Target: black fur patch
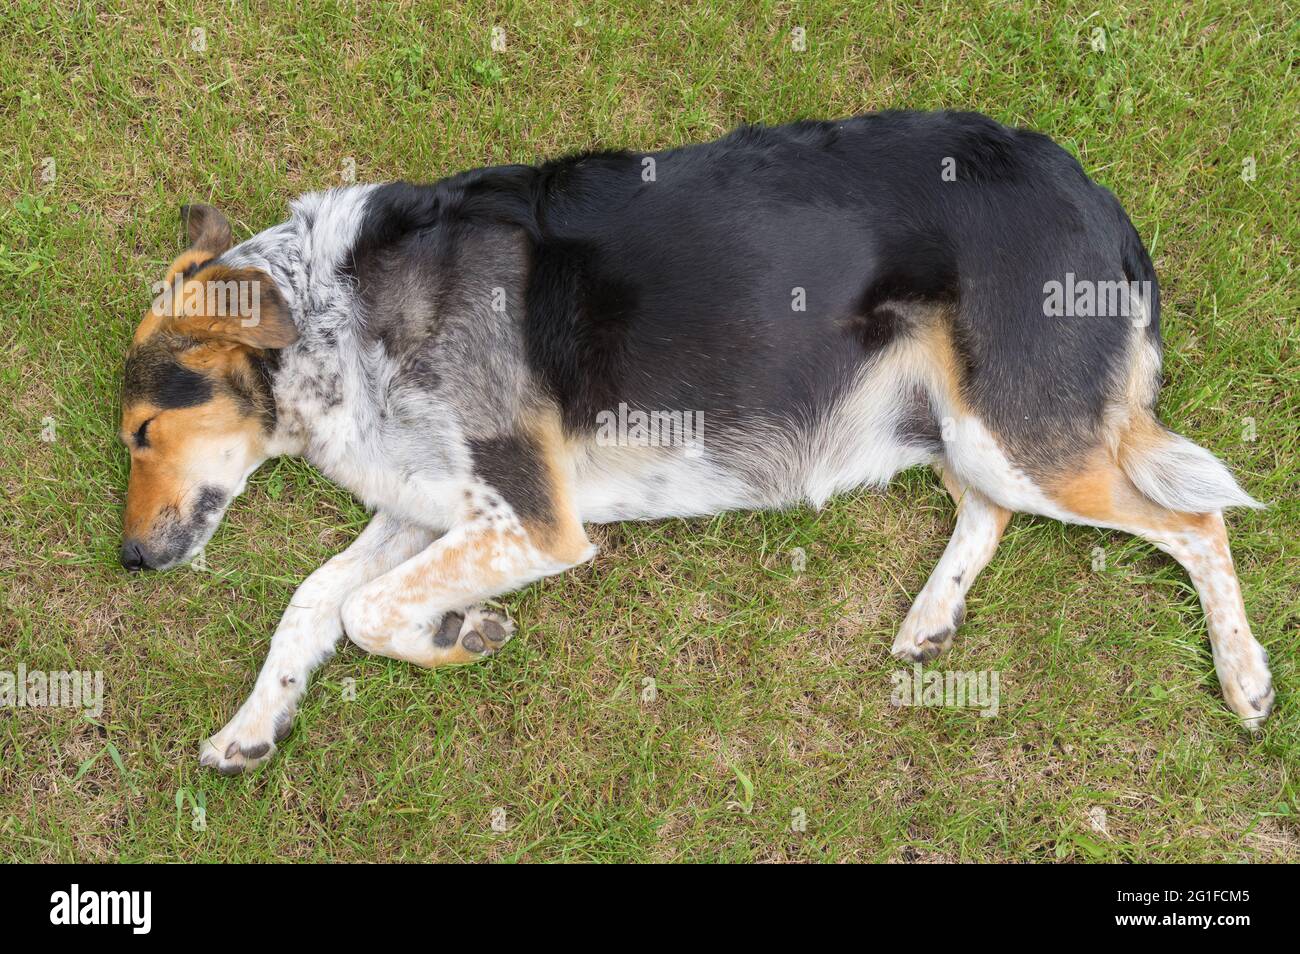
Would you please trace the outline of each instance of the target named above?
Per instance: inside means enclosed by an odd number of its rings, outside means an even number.
[[[881,258],[856,308],[850,324],[865,349],[878,350],[908,329],[906,319],[897,307],[897,302],[958,305],[960,297],[958,273],[954,252],[944,233],[938,229],[903,228],[892,222],[883,225],[881,247],[888,250]]]
[[[222,383],[235,400],[242,414],[259,418],[264,430],[268,433],[274,429],[277,417],[272,388],[273,375],[280,362],[279,351],[249,351],[247,359],[249,364],[245,367],[239,367],[222,378]]]
[[[506,435],[488,439],[470,441],[473,469],[475,474],[498,493],[523,521],[549,523],[554,518],[550,479],[541,450],[533,440],[520,435]]]
[[[276,350],[250,351],[249,359],[252,379],[246,390],[253,407],[262,420],[264,430],[269,433],[274,430],[277,420],[277,414],[273,391],[274,376],[280,365],[280,352]]]
[[[340,266],[340,274],[358,280],[359,290],[365,295],[367,279],[380,275],[395,246],[434,227],[457,223],[497,223],[523,227],[535,233],[534,201],[537,169],[527,166],[500,166],[469,171],[428,186],[396,181],[379,187],[366,199],[366,214],[350,255]]]
[[[146,343],[132,350],[127,357],[124,376],[124,399],[129,403],[139,401],[151,403],[162,409],[176,409],[198,406],[210,400],[213,393],[213,385],[205,376],[182,365],[171,351],[163,346]]]
[[[216,486],[203,486],[195,502],[191,518],[192,522],[198,523],[212,513],[224,508],[229,500],[226,493]]]
[[[561,407],[566,426],[575,430],[589,425],[600,410],[616,407],[623,394],[629,364],[636,359],[627,340],[638,304],[636,287],[599,268],[594,247],[583,242],[547,241],[535,250],[526,296],[528,311],[525,341],[530,365],[539,372],[542,384]]]
[[[749,127],[718,143],[641,157],[621,153],[577,157],[543,166],[547,186],[537,206],[544,212],[528,282],[525,345],[531,371],[560,406],[567,430],[592,429],[598,414],[624,403],[637,410],[702,412],[716,437],[742,420],[812,418],[843,392],[865,355],[841,326],[854,312],[856,291],[844,283],[837,257],[869,260],[869,236],[845,213],[811,205],[780,169],[779,159],[794,160],[801,137],[839,141],[821,125],[799,128],[774,158],[755,145],[773,132]],[[654,181],[643,180],[646,159],[654,160]]]

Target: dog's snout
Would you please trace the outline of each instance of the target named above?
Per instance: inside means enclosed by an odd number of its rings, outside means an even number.
[[[128,540],[123,543],[120,554],[121,565],[129,571],[139,571],[147,568],[147,564],[144,550],[138,542],[132,540]]]

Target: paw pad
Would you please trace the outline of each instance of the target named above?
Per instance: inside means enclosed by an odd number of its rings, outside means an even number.
[[[477,657],[492,656],[512,638],[514,626],[506,615],[483,609],[473,608],[463,613],[448,613],[434,638],[435,645],[445,648],[450,648],[458,643],[463,652]]]
[[[449,662],[466,661],[493,655],[513,637],[514,625],[505,614],[479,608],[471,608],[461,612],[449,612],[444,615],[432,637],[433,646],[452,655]],[[474,657],[469,659],[456,659],[456,655]]]

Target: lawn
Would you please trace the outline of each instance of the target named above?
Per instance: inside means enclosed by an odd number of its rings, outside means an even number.
[[[0,472],[0,670],[102,670],[105,702],[97,719],[71,708],[0,708],[0,859],[40,861],[433,860],[1300,861],[1298,666],[1300,371],[1296,239],[1299,28],[1294,3],[1205,0],[1039,5],[872,3],[615,3],[291,4],[120,3],[8,1],[0,15]],[[1253,627],[1271,655],[1278,703],[1263,732],[1247,737],[1221,701],[1195,591],[1171,559],[1125,535],[1018,517],[970,597],[966,624],[939,669],[999,673],[1000,708],[893,707],[892,635],[947,542],[953,506],[928,471],[810,510],[594,528],[595,562],[504,599],[521,632],[501,655],[478,666],[429,672],[346,648],[317,675],[282,753],[252,775],[224,779],[197,766],[199,743],[222,726],[249,692],[279,615],[297,583],[365,525],[364,509],[302,462],[285,459],[261,470],[206,551],[207,569],[128,576],[116,562],[128,459],[115,437],[124,347],[179,244],[178,205],[197,199],[225,210],[241,238],[282,220],[290,197],[350,180],[433,179],[467,168],[591,148],[657,148],[716,137],[738,123],[833,117],[890,107],[974,109],[1051,134],[1122,200],[1151,251],[1164,289],[1165,421],[1222,456],[1267,510],[1231,514],[1230,533]]]

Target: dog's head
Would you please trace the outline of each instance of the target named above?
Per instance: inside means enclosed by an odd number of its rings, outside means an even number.
[[[276,419],[270,381],[274,351],[292,343],[298,337],[283,297],[270,276],[258,269],[223,266],[219,257],[232,246],[232,233],[225,216],[207,205],[181,208],[190,246],[173,262],[153,304],[136,331],[125,363],[121,436],[131,455],[121,560],[127,569],[168,569],[192,558],[211,536],[232,499],[241,492],[248,475],[267,458],[266,447]]]

